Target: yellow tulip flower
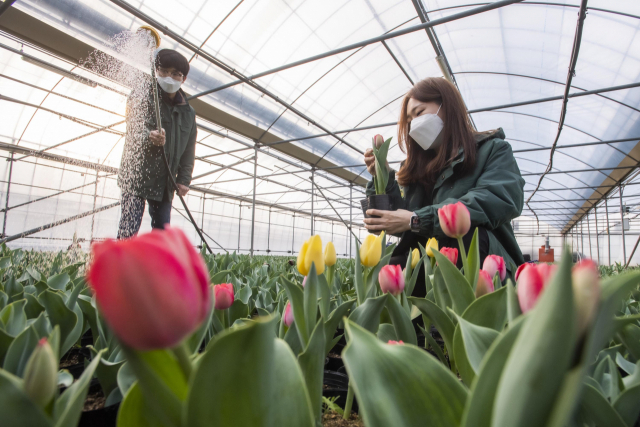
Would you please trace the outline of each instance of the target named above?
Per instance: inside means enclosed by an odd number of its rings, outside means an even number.
[[[315,262],[316,272],[319,275],[323,273],[325,269],[324,254],[323,256],[321,236],[316,235],[311,237],[308,241],[308,246],[304,256],[304,269],[307,273],[303,275],[308,275],[311,266]]]
[[[434,255],[432,251],[432,249],[436,249],[437,250],[439,249],[438,242],[435,238],[430,238],[427,243],[426,251],[428,256],[432,258],[434,257]]]
[[[305,259],[306,253],[308,249],[309,243],[308,241],[305,241],[302,246],[299,252],[299,254],[297,260],[297,268],[300,273],[304,276],[308,276],[308,269],[305,269]]]
[[[379,236],[375,236],[371,234],[366,237],[360,248],[360,254],[361,262],[364,266],[371,267],[376,266],[379,262],[382,255],[382,240],[384,236],[384,230]]]
[[[324,253],[324,261],[326,266],[330,267],[336,264],[337,260],[337,257],[335,248],[332,242],[328,242],[325,248]]]
[[[420,253],[419,249],[415,248],[412,252],[411,264],[411,268],[414,269],[418,263],[421,257],[420,258]]]

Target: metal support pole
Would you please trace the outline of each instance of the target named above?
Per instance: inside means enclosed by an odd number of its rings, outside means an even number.
[[[587,225],[588,237],[589,251],[590,259],[594,258],[593,257],[592,250],[591,236],[590,229],[590,221],[588,213],[586,217]]]
[[[611,265],[611,249],[610,228],[609,219],[608,202],[608,198],[605,197],[605,205],[606,225],[607,229],[608,245],[608,265]]]
[[[240,201],[239,206],[239,210],[238,221],[239,219],[238,228],[238,244],[237,249],[239,253],[240,247],[240,243],[241,229],[242,209],[242,201]]]
[[[349,223],[351,227],[353,223],[352,212],[352,210],[353,182],[350,183],[350,187],[349,212]],[[352,255],[352,247],[353,241],[350,236],[348,237],[349,241],[349,256],[351,259]]]
[[[583,228],[583,224],[581,221],[580,226],[580,236],[581,254],[583,255],[585,254],[584,247],[584,241]]]
[[[599,266],[600,264],[600,254],[599,235],[598,222],[597,205],[594,209],[595,215],[595,219],[596,239],[597,258],[597,262]]]
[[[622,196],[623,189],[622,186],[619,186],[619,198],[620,206],[621,228],[622,236],[623,258],[623,262],[627,259],[626,254],[626,246],[624,224],[624,212]]]
[[[271,253],[270,252],[270,233],[271,221],[271,217],[272,207],[270,205],[269,209],[268,224],[267,246],[267,254]]]
[[[256,182],[258,162],[258,154],[257,145],[255,146],[254,163],[253,190],[252,195],[252,209],[251,232],[250,256],[253,257],[254,249],[255,224],[256,190]]]
[[[296,214],[294,211],[293,215],[292,228],[292,240],[291,253],[294,254],[295,235],[295,220]]]
[[[14,159],[14,154],[12,151],[11,156],[11,158],[6,160],[10,162],[10,164],[9,175],[7,185],[7,191],[6,195],[5,208],[3,221],[2,238],[6,237],[6,227],[8,211],[8,207],[10,191],[10,187],[12,175],[12,171]]]
[[[96,180],[95,182],[94,193],[93,210],[95,211],[96,208],[97,194],[98,183],[99,173],[100,172],[96,171]],[[93,242],[94,229],[95,219],[95,212],[92,216],[91,229],[90,239],[90,243]]]
[[[201,224],[201,230],[204,230],[204,225],[205,205],[205,200],[206,202],[205,194],[202,194],[201,198],[202,200],[202,205]],[[201,239],[201,244],[203,248],[206,243],[205,241]]]
[[[311,182],[311,232],[312,237],[314,234],[314,192],[315,194],[314,188],[315,168],[313,168],[312,171],[311,178],[310,176]]]

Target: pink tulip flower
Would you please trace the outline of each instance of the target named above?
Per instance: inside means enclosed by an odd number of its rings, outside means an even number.
[[[496,273],[499,273],[500,281],[504,281],[506,277],[506,266],[505,262],[503,258],[497,255],[488,255],[485,259],[482,269],[488,273],[492,280],[495,277]]]
[[[525,263],[519,266],[515,274],[515,280],[517,281],[522,271],[526,268],[530,266],[531,266],[531,264],[525,262]]]
[[[214,290],[215,300],[214,306],[215,310],[224,310],[230,308],[234,301],[234,289],[232,283],[226,283],[224,284],[220,284],[213,287]]]
[[[390,345],[404,345],[404,342],[401,340],[397,341],[393,340],[389,340],[388,343]]]
[[[283,321],[286,326],[290,328],[294,321],[294,319],[293,312],[290,301],[289,303],[288,301],[283,314]]]
[[[557,267],[558,266],[541,263],[542,264],[532,265],[521,270],[520,274],[517,281],[517,294],[522,312],[526,313],[534,307],[544,288],[551,278]]]
[[[207,268],[204,262],[182,231],[168,226],[165,230],[156,230],[130,239],[117,241],[110,240],[92,245],[93,261],[87,276],[88,281],[95,295],[101,313],[118,338],[126,345],[139,350],[163,349],[175,346],[192,333],[206,317],[211,307],[211,298]]]
[[[373,137],[373,142],[376,148],[380,148],[381,146],[384,142],[384,138],[382,135],[378,134]]]
[[[494,288],[492,276],[487,272],[484,269],[479,270],[479,274],[475,292],[476,299],[483,295],[493,292]]]
[[[446,205],[438,209],[439,223],[445,235],[452,238],[460,238],[467,234],[471,226],[470,218],[470,214],[466,206],[460,202],[456,202],[458,203]]]
[[[454,265],[456,265],[458,257],[458,249],[456,248],[452,248],[444,247],[440,249],[441,254],[446,256]]]
[[[579,334],[583,333],[592,321],[598,307],[600,299],[600,281],[598,268],[595,262],[589,259],[584,259],[575,265],[572,270],[572,281],[575,305],[577,313],[577,321]]]
[[[378,277],[381,289],[383,293],[390,293],[395,296],[401,294],[405,286],[404,274],[400,265],[387,265],[382,267]]]

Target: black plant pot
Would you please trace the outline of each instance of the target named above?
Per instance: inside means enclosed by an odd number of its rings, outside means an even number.
[[[389,195],[383,194],[385,195],[373,195],[361,200],[361,205],[365,218],[379,218],[379,216],[371,216],[366,213],[368,209],[373,209],[389,211],[393,210],[391,199]]]
[[[78,427],[116,427],[117,417],[120,403],[115,404],[110,406],[88,411],[83,411],[79,420]],[[99,383],[92,380],[89,390],[89,395],[93,394],[101,390]]]
[[[329,398],[337,397],[335,403],[342,408],[345,408],[349,381],[347,375],[337,372],[328,371],[324,370],[323,391],[323,396]],[[352,412],[358,412],[358,407],[355,395],[354,397],[352,408]]]
[[[339,369],[344,367],[344,363],[340,357],[332,357],[330,354],[325,360],[325,370],[330,371],[338,371]]]

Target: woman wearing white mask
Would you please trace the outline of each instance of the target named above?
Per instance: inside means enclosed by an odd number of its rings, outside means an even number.
[[[154,111],[153,98],[150,84],[141,84],[134,87],[127,103],[127,129],[123,154],[118,177],[118,184],[122,191],[121,202],[121,216],[117,238],[127,238],[136,234],[140,227],[146,204],[148,204],[152,228],[163,228],[169,222],[174,192],[162,156],[164,150],[180,196],[186,195],[189,190],[195,159],[195,148],[197,132],[194,109],[188,103],[186,95],[180,88],[187,78],[190,68],[188,60],[176,50],[162,49],[157,52],[155,60],[158,90],[160,97],[161,132],[159,132]]]
[[[366,228],[371,231],[385,230],[389,234],[402,237],[393,254],[392,264],[404,265],[411,250],[434,236],[441,247],[458,248],[457,240],[446,237],[440,226],[437,212],[440,207],[460,201],[469,209],[471,220],[471,231],[462,239],[468,249],[475,227],[479,228],[481,264],[489,253],[504,257],[509,275],[513,276],[516,267],[525,262],[509,222],[521,214],[524,201],[524,182],[509,144],[502,129],[484,132],[475,132],[461,96],[453,84],[442,78],[427,78],[415,84],[403,100],[398,127],[399,146],[407,156],[396,173],[391,169],[386,193],[390,195],[394,211],[368,210],[367,214],[381,217],[364,219]],[[366,150],[364,159],[370,173],[375,176],[375,163],[372,150]],[[419,280],[413,295],[424,296],[424,280]],[[367,187],[367,195],[376,194],[372,180]]]

